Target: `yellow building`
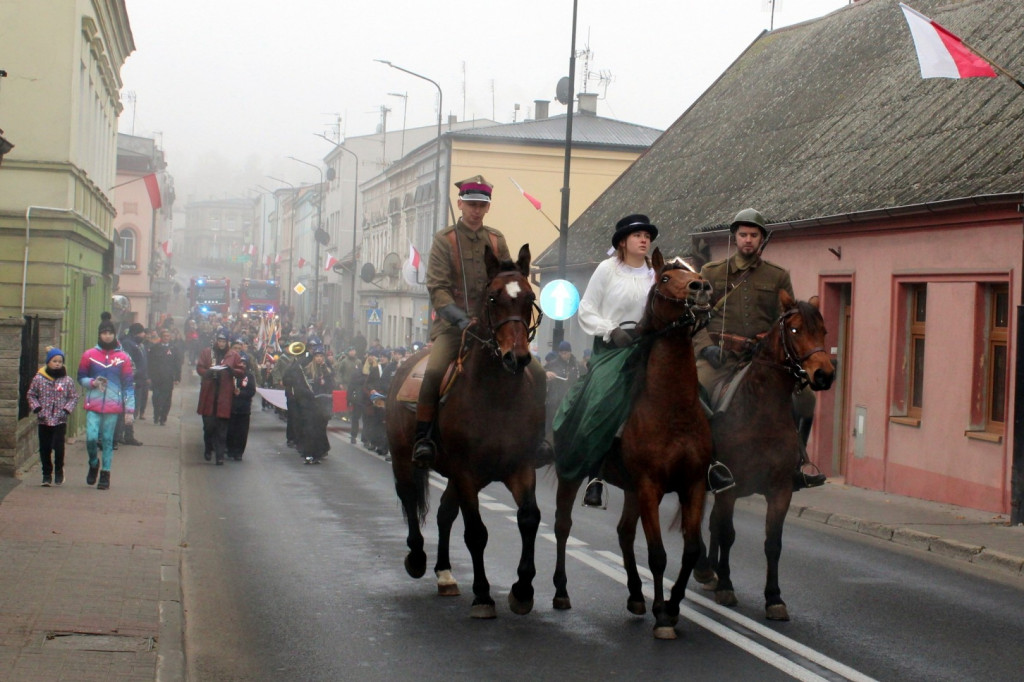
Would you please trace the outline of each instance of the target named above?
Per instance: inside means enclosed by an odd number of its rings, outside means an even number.
[[[547,102],[537,101],[535,120],[444,132],[439,166],[435,167],[437,144],[431,141],[414,150],[362,185],[363,225],[360,263],[373,265],[374,280],[361,282],[357,290],[357,327],[370,339],[378,337],[385,346],[397,346],[428,338],[429,318],[426,288],[421,285],[411,285],[404,279],[411,243],[426,261],[434,232],[451,224],[457,215],[457,191],[452,182],[479,174],[495,185],[486,224],[503,232],[514,258],[526,242],[535,258],[558,238],[564,168],[566,116],[547,117]],[[597,116],[595,95],[581,94],[579,112],[574,115],[570,183],[569,223],[582,213],[600,195],[661,135],[659,130]],[[513,181],[542,204],[540,210],[520,194]],[[439,176],[443,191],[440,203],[435,200],[435,174]]]
[[[1,333],[6,335],[28,315],[39,332],[35,358],[0,358],[5,373],[34,363],[45,344],[60,345],[71,362],[95,342],[101,312],[110,308],[114,260],[112,187],[115,183],[117,122],[120,111],[121,67],[135,48],[124,0],[69,0],[62,2],[0,3],[0,64],[6,72],[0,91],[0,129],[13,148],[5,154],[0,171],[0,319],[9,322]],[[16,417],[0,411],[0,434],[17,433],[17,443],[0,442],[0,469],[10,469],[28,458],[24,434],[34,429],[34,419],[27,419],[25,406],[19,405]],[[0,387],[0,403],[20,397],[7,394],[7,383]]]

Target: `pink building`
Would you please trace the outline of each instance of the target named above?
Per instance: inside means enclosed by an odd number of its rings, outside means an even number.
[[[761,210],[774,234],[765,257],[789,269],[798,298],[819,294],[839,369],[838,384],[820,397],[808,452],[829,476],[852,485],[1009,514],[1013,522],[1024,522],[1024,434],[1014,430],[1018,370],[1017,328],[1024,292],[1019,276],[1024,266],[1024,153],[1024,91],[1009,78],[922,79],[910,32],[896,0],[862,0],[818,19],[761,35],[644,154],[570,226],[567,274],[581,290],[606,251],[615,221],[631,213],[647,213],[662,231],[656,243],[665,254],[715,259],[728,255],[728,222],[743,207]],[[1023,75],[1024,3],[1015,0],[957,3],[942,0],[917,0],[913,7],[969,41],[1012,73]],[[542,279],[554,278],[558,249],[551,248],[536,260]],[[577,331],[570,322],[567,336],[582,343]]]

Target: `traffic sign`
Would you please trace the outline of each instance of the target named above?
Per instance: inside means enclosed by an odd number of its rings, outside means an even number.
[[[366,310],[366,320],[367,324],[376,325],[380,325],[382,322],[383,311],[379,308],[371,308]]]
[[[577,312],[580,301],[580,294],[574,285],[566,280],[554,280],[543,287],[540,297],[540,306],[545,315],[555,320],[564,320],[570,318]]]
[[[295,293],[299,295],[303,294],[306,289],[306,287],[300,282],[295,285],[294,289]]]

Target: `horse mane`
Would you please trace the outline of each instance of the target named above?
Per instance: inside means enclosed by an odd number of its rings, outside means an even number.
[[[805,326],[810,333],[816,333],[822,330],[824,326],[824,322],[819,310],[806,301],[801,300],[796,302],[796,307],[804,322]]]

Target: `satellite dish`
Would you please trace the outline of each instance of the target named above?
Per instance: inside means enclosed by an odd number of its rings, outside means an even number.
[[[382,273],[390,279],[394,279],[398,278],[401,272],[401,258],[397,253],[393,252],[387,254],[383,262],[382,269]]]
[[[368,283],[372,283],[374,280],[376,272],[372,264],[368,262],[362,266],[360,273],[360,277],[364,282]]]
[[[112,295],[112,305],[113,311],[119,315],[124,315],[131,312],[131,304],[130,299],[122,295]]]
[[[328,232],[322,228],[318,227],[315,232],[315,240],[323,246],[327,246],[330,241],[330,236]]]
[[[557,82],[556,89],[555,99],[560,103],[564,105],[568,105],[573,101],[569,91],[570,89],[570,79],[567,77],[563,77]]]
[[[328,181],[333,181],[336,177],[336,173],[334,168],[335,167],[331,166],[327,168],[326,177]]]

